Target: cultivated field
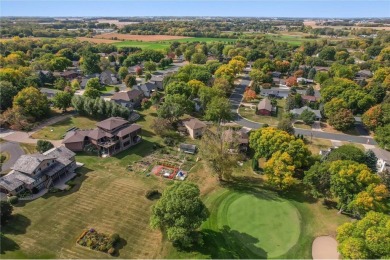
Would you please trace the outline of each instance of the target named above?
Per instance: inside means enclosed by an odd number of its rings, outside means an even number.
[[[99,39],[113,39],[124,40],[137,41],[150,42],[159,41],[174,40],[190,38],[190,37],[179,36],[163,35],[133,35],[129,34],[111,33],[105,33],[107,34],[102,34],[94,36],[94,38]]]
[[[106,39],[89,38],[87,37],[76,37],[77,40],[81,41],[85,41],[93,43],[98,43],[96,44],[103,43],[110,44],[119,42],[121,41]]]
[[[313,28],[325,28],[341,29],[345,28],[366,29],[383,30],[390,31],[390,26],[380,26],[376,27],[372,26],[373,27],[365,26],[359,26],[353,25],[355,26],[336,26],[320,25],[316,25],[316,21],[310,20],[308,20],[303,22],[305,26],[310,26]]]

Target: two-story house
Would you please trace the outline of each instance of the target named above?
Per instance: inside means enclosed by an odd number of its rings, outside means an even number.
[[[128,121],[119,117],[111,117],[96,124],[97,128],[90,130],[76,130],[68,132],[63,141],[63,144],[72,151],[80,151],[84,150],[85,146],[89,144],[93,145],[98,150],[100,155],[105,156],[110,156],[125,150],[138,143],[142,140],[141,135],[141,126],[136,124],[132,124]]]
[[[0,191],[7,194],[16,195],[25,189],[35,193],[44,188],[48,188],[62,176],[71,172],[73,172],[76,167],[75,157],[75,153],[63,146],[54,148],[42,154],[38,154],[22,155],[15,163],[10,173],[0,178]]]

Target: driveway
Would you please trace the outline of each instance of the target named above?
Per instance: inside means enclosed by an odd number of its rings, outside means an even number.
[[[8,171],[20,157],[21,156],[25,154],[24,150],[22,149],[18,143],[12,142],[2,142],[4,143],[0,143],[0,152],[7,152],[10,156],[10,157],[2,166],[2,171]]]
[[[232,109],[233,114],[234,112],[234,122],[242,126],[249,128],[256,129],[260,128],[263,124],[251,121],[246,119],[242,117],[238,114],[238,109],[240,105],[246,86],[248,86],[250,82],[250,77],[246,74],[242,77],[241,81],[234,90],[229,99],[231,103]],[[378,145],[373,138],[368,136],[356,136],[344,134],[327,133],[325,132],[309,130],[295,128],[295,134],[299,134],[303,135],[307,137],[312,137],[333,140],[344,141],[363,144]]]

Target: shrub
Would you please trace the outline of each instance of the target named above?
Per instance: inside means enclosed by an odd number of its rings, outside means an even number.
[[[12,205],[14,205],[18,203],[18,197],[16,196],[12,196],[8,198],[8,202]]]
[[[161,195],[159,191],[155,189],[150,189],[152,190],[148,190],[145,195],[146,198],[150,200],[152,200],[160,196]]]
[[[118,86],[115,86],[114,90],[116,91],[114,92],[119,92],[120,90]]]
[[[174,139],[170,137],[165,137],[163,140],[164,144],[168,145],[169,146],[174,146],[175,144],[175,139]]]
[[[116,245],[114,244],[118,242],[120,238],[118,234],[116,233],[115,233],[111,235],[109,239],[111,246]]]

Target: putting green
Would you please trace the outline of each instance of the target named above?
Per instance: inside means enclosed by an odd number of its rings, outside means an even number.
[[[218,197],[213,206],[217,206],[211,213],[212,215],[216,214],[217,221],[214,222],[219,230],[223,230],[224,237],[226,241],[230,245],[232,249],[237,248],[237,252],[242,251],[242,247],[256,255],[262,258],[276,258],[285,254],[297,243],[300,233],[300,216],[298,211],[291,203],[277,196],[273,192],[264,191],[264,193],[250,194],[231,191],[225,191]]]

